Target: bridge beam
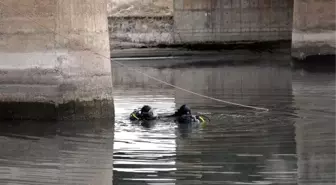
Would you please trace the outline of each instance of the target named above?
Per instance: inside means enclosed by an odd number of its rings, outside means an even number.
[[[1,0],[0,5],[0,82],[0,119],[71,119],[112,118],[114,113],[112,93],[112,82],[107,19],[106,0],[92,0],[88,1],[78,0],[42,0],[38,1],[32,0],[23,1],[19,0]]]
[[[336,32],[335,30],[336,24],[335,15],[335,0],[295,0],[294,3],[293,23],[292,44],[292,57],[302,60],[310,56],[316,56],[335,55]]]

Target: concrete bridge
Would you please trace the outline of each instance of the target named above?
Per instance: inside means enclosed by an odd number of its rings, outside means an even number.
[[[107,23],[106,0],[42,0],[38,1],[30,0],[23,1],[17,0],[0,0],[0,101],[0,119],[75,119],[112,118],[114,113],[112,91],[112,85],[109,42]],[[293,57],[303,58],[312,55],[335,54],[335,0],[271,0],[243,0],[239,1],[227,0],[174,0],[174,25],[174,37],[176,41],[189,42],[241,42],[270,41],[285,40],[292,37]]]
[[[174,37],[175,41],[190,42],[244,42],[267,41],[292,40],[292,56],[301,59],[311,55],[318,55],[335,54],[335,50],[336,34],[335,29],[336,25],[335,16],[335,0],[239,0],[174,0],[174,20],[175,24]]]

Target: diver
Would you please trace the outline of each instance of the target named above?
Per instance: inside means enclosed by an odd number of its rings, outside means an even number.
[[[175,121],[182,124],[195,123],[205,123],[206,121],[205,116],[197,115],[193,115],[191,112],[191,110],[187,105],[183,104],[173,115],[167,116],[170,117],[175,117]]]
[[[184,104],[185,105],[183,105],[172,115],[169,116],[171,117],[178,117],[186,115],[191,115],[191,110],[188,106]]]
[[[146,121],[154,120],[158,119],[158,117],[153,110],[149,105],[145,105],[140,109],[138,109],[133,111],[130,116],[130,120],[133,121],[147,120]]]
[[[166,118],[174,118],[176,122],[184,124],[191,123],[205,123],[208,118],[204,116],[198,115],[192,115],[191,110],[188,106],[184,104],[173,114],[171,115],[167,115],[157,116],[151,107],[147,105],[145,105],[139,110],[135,110],[131,113],[130,118],[131,121],[145,121],[161,119]]]

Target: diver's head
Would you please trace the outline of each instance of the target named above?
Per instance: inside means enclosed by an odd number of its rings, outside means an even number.
[[[150,119],[154,117],[153,109],[149,106],[148,105],[144,105],[141,109],[141,113],[142,117],[146,119]]]
[[[145,105],[141,108],[141,112],[144,113],[148,112],[153,108],[149,107],[151,106]]]
[[[179,116],[180,114],[180,116],[183,115],[191,115],[191,110],[188,106],[184,104],[185,105],[183,105],[179,108],[177,112]]]

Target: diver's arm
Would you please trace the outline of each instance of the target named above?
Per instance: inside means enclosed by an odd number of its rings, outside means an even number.
[[[174,113],[173,115],[159,116],[165,118],[176,117]]]
[[[169,115],[164,115],[158,116],[161,118],[169,118],[176,117],[177,116],[177,112],[173,113],[175,114]]]

